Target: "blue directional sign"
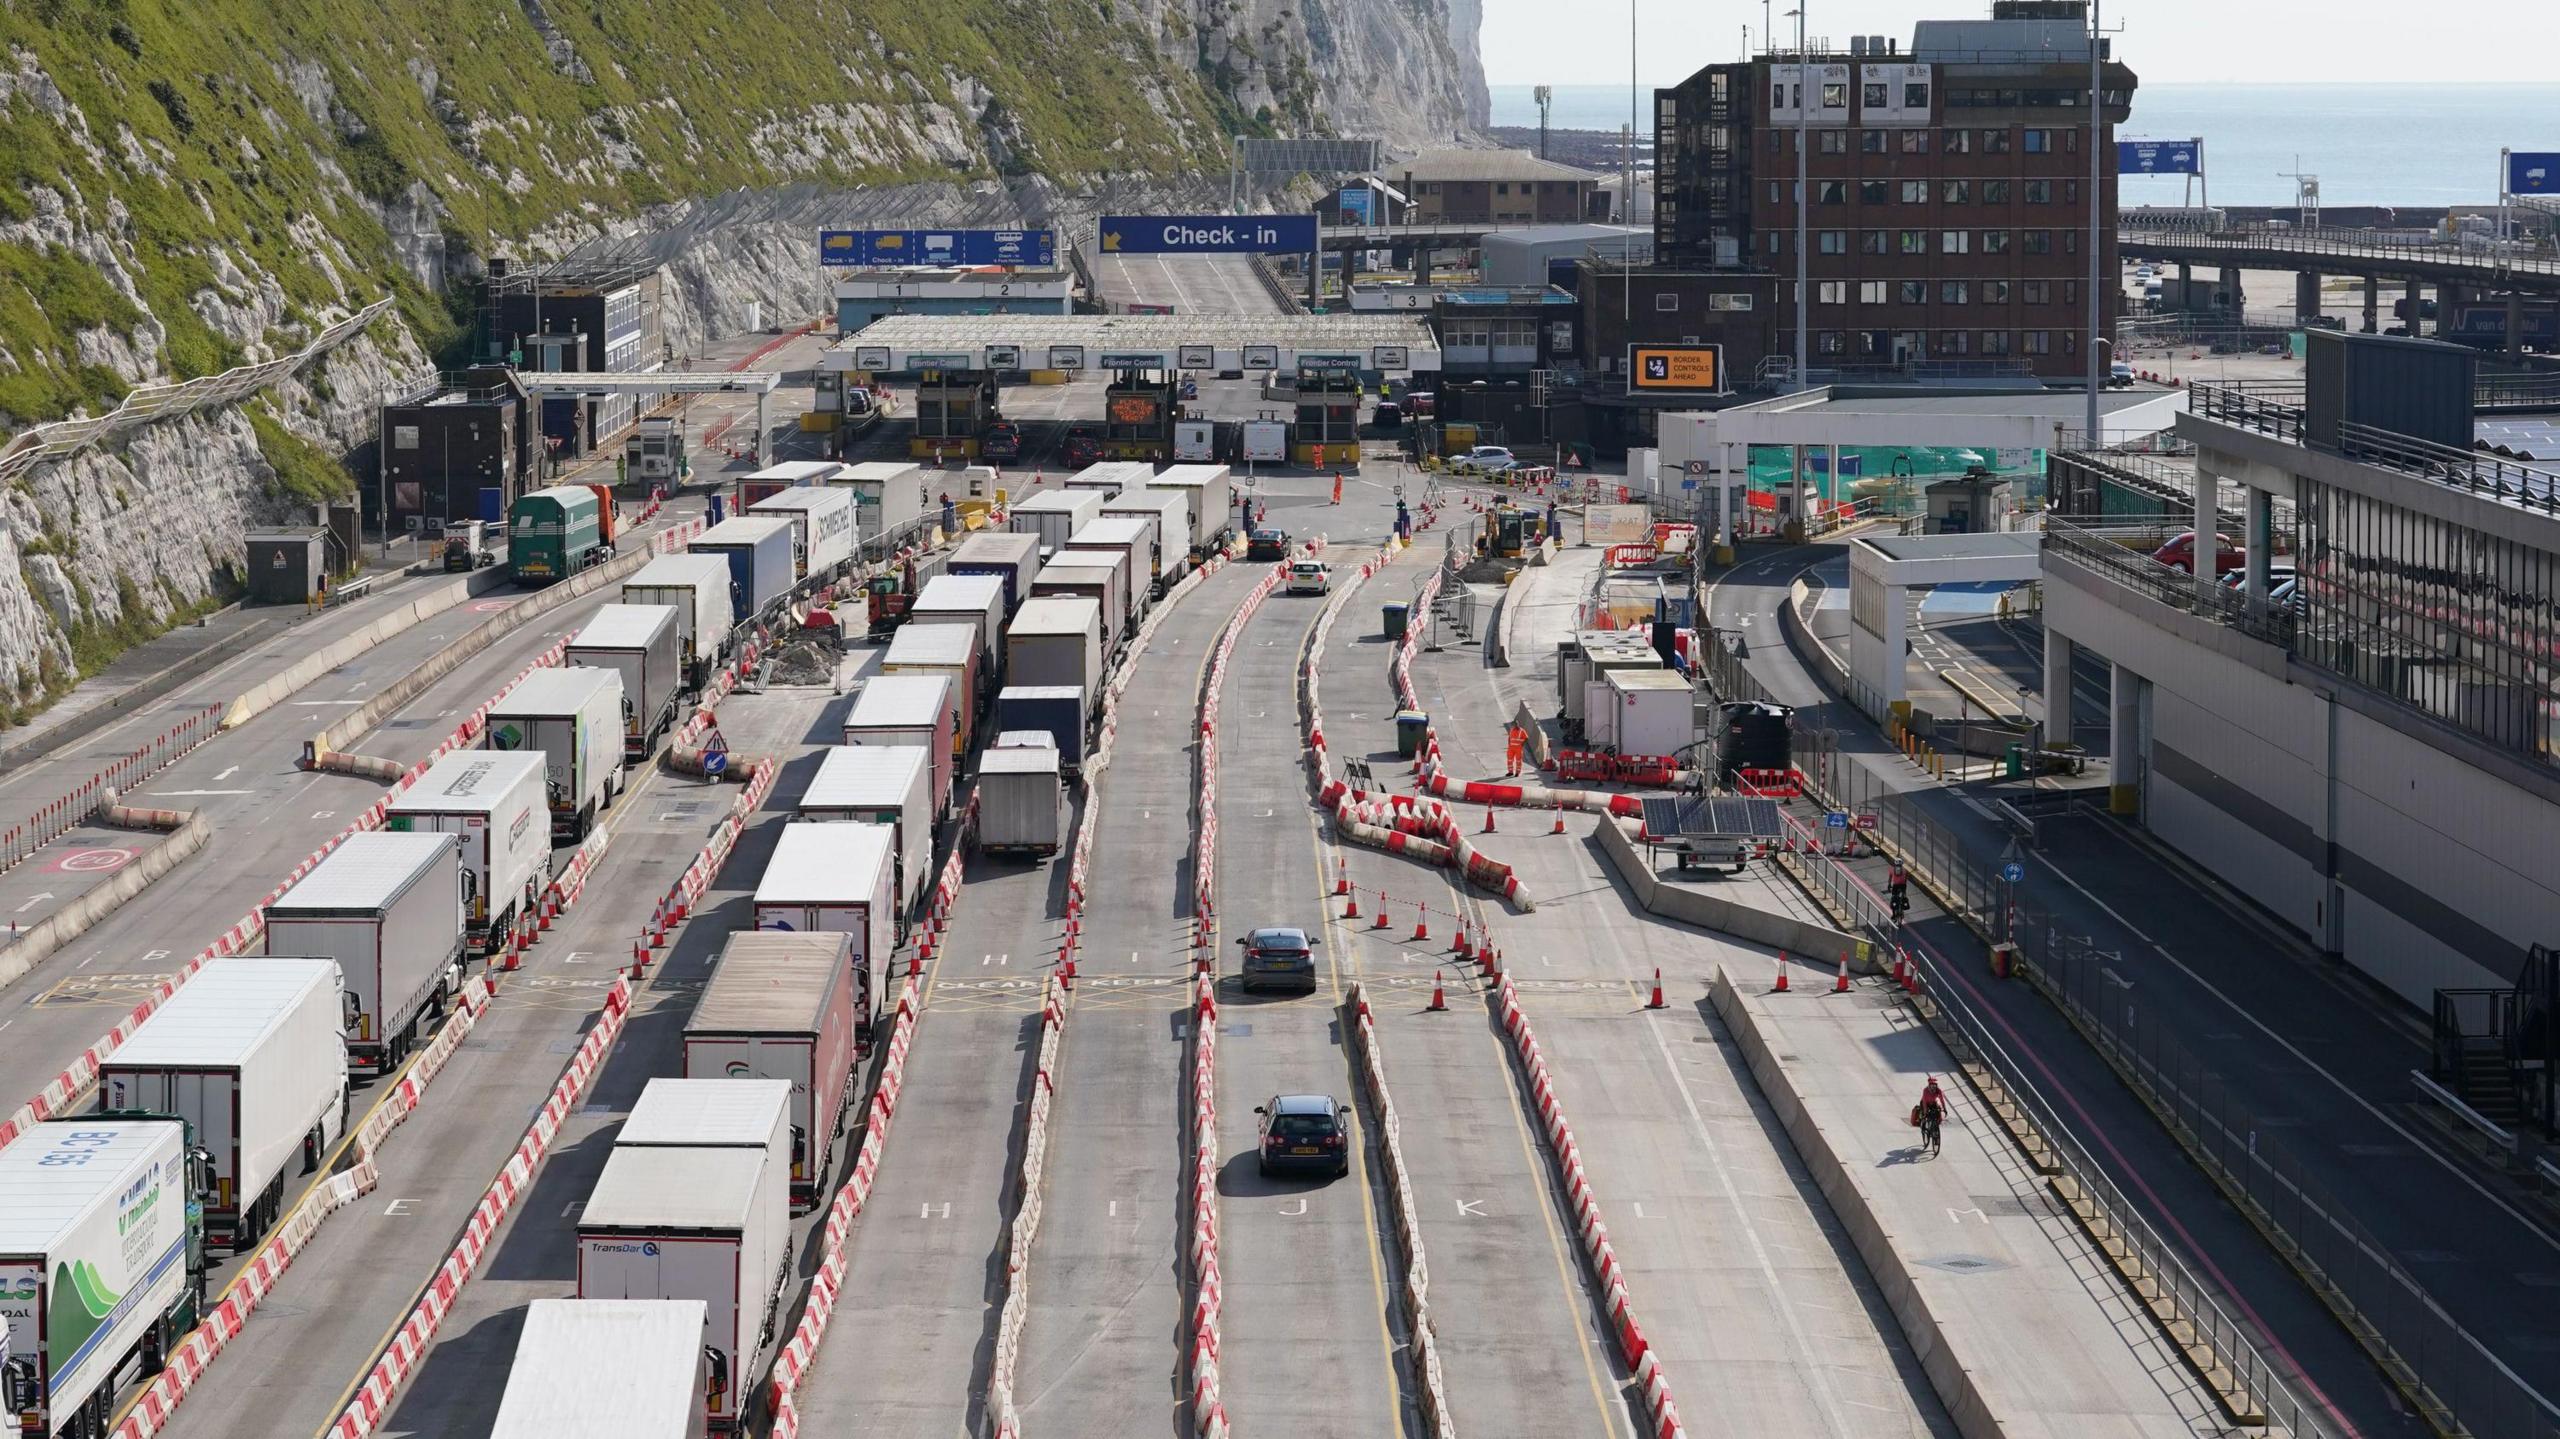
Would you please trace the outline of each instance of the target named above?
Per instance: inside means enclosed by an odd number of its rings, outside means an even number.
[[[2191,175],[2200,173],[2201,139],[2179,140],[2121,140],[2117,142],[2119,174],[2176,174]]]
[[[2560,152],[2513,152],[2508,155],[2507,189],[2510,194],[2521,195],[2560,194]]]
[[[1827,812],[1824,817],[1824,824],[1826,828],[1841,829],[1849,828],[1849,816],[1844,812]]]
[[[820,230],[819,234],[820,264],[829,266],[975,265],[1047,266],[1056,264],[1056,232],[1051,228],[997,230],[959,229]]]
[[[1317,222],[1313,214],[1276,214],[1272,215],[1104,216],[1099,222],[1100,249],[1107,254],[1199,254],[1224,253],[1303,254],[1317,249]]]
[[[2014,884],[2023,880],[2025,872],[2023,864],[2013,861],[2004,865],[2001,871],[2001,876],[2004,881]]]

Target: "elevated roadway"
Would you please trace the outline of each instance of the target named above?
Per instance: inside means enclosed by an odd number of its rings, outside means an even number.
[[[2118,249],[2123,259],[2163,261],[2201,266],[2351,275],[2464,286],[2489,291],[2513,289],[2540,294],[2560,293],[2560,258],[2540,255],[2504,256],[2447,245],[2406,245],[2379,243],[2353,232],[2250,229],[2215,232],[2123,229],[2118,234]]]
[[[1106,309],[1123,313],[1133,305],[1167,306],[1173,314],[1215,314],[1250,315],[1283,313],[1283,309],[1255,269],[1253,258],[1245,255],[1134,255],[1110,253],[1093,256],[1092,270]]]

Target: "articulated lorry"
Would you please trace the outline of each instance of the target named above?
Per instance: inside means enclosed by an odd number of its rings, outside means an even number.
[[[724,555],[669,554],[652,559],[623,584],[621,598],[626,605],[664,605],[676,609],[680,650],[684,666],[684,689],[698,693],[726,658],[735,621],[729,593],[730,567]]]
[[[905,918],[918,912],[932,876],[935,845],[932,757],[922,745],[862,745],[829,746],[795,810],[796,819],[884,824],[896,831],[895,864],[901,932]]]
[[[1060,752],[1050,743],[1036,745],[996,746],[983,754],[978,780],[980,807],[978,826],[979,848],[986,855],[1021,854],[1043,859],[1057,855],[1064,841]]]
[[[101,1439],[110,1432],[121,1382],[158,1373],[175,1346],[196,1324],[203,1305],[207,1271],[202,1229],[213,1161],[181,1117],[89,1117],[33,1125],[0,1152],[0,1324],[8,1333],[4,1396],[18,1432],[53,1439]]]
[[[936,820],[950,811],[953,803],[958,689],[947,675],[921,673],[905,675],[879,675],[866,682],[856,698],[840,733],[845,746],[920,745],[929,751],[932,767],[929,790]]]
[[[269,956],[324,957],[335,961],[343,988],[340,1024],[350,1071],[385,1075],[398,1067],[422,1036],[425,1018],[441,1015],[465,979],[465,887],[462,877],[464,837],[456,834],[367,832],[351,835],[267,908],[265,942]]]
[[[796,1209],[812,1206],[825,1194],[834,1148],[851,1112],[856,1070],[872,1019],[854,1005],[857,986],[848,935],[748,931],[729,934],[714,972],[684,1027],[684,1073],[690,1080],[781,1080],[790,1087],[789,1121],[793,1137],[790,1197]]]
[[[1133,623],[1146,610],[1150,578],[1163,569],[1159,516],[1108,514],[1084,527],[1070,540],[1070,547],[1062,557],[1097,551],[1121,553],[1127,557],[1125,577],[1130,583],[1134,597],[1140,602],[1129,607],[1128,620]]]
[[[1008,617],[1032,594],[1032,582],[1040,566],[1040,541],[1037,535],[1006,532],[980,532],[961,542],[950,555],[947,573],[953,575],[995,575],[1002,579],[1005,611]]]
[[[349,1093],[339,970],[333,959],[233,956],[212,961],[160,1006],[99,1068],[98,1100],[101,1113],[175,1115],[192,1125],[197,1144],[212,1156],[213,1188],[203,1211],[207,1238],[238,1253],[251,1247],[281,1215],[288,1178],[315,1172],[346,1125]]]
[[[645,761],[675,726],[685,674],[677,607],[666,605],[604,605],[566,647],[566,665],[610,671],[621,677],[623,753],[626,762]]]
[[[1020,499],[1011,506],[1008,527],[1015,533],[1036,535],[1041,549],[1051,554],[1064,548],[1073,532],[1099,515],[1107,497],[1094,490],[1069,489],[1036,493]]]
[[[531,914],[542,887],[550,878],[550,844],[545,759],[540,753],[454,752],[436,763],[388,806],[383,828],[390,833],[442,832],[460,835],[467,940],[487,953],[502,951],[517,920]]]
[[[625,757],[625,696],[617,670],[582,667],[536,669],[493,704],[486,717],[483,744],[488,751],[537,753],[546,761],[545,790],[554,842],[581,842],[620,791]]]
[[[546,584],[570,578],[612,556],[610,521],[595,489],[584,485],[560,485],[530,492],[515,500],[508,517],[508,552],[511,578],[517,585]]]
[[[1032,600],[1015,618],[1007,634],[1008,674],[1023,687],[1074,686],[1082,691],[1085,711],[1090,717],[1099,707],[1104,678],[1104,643],[1099,602],[1088,596],[1055,596]]]
[[[1194,496],[1188,491],[1141,489],[1127,491],[1104,504],[1103,516],[1140,516],[1156,520],[1156,555],[1152,575],[1133,575],[1133,582],[1150,582],[1150,595],[1157,597],[1189,571],[1191,560],[1189,549],[1193,532],[1191,512]]]
[[[790,520],[772,516],[740,516],[713,526],[688,544],[688,553],[724,558],[730,568],[729,593],[734,623],[748,625],[781,603],[793,589],[797,577],[793,548],[794,527]]]
[[[852,959],[857,976],[856,1010],[865,1013],[872,1011],[873,971],[887,960],[895,944],[894,832],[889,826],[863,823],[787,822],[751,900],[754,929],[852,935]]]
[[[1233,530],[1235,505],[1229,468],[1222,464],[1177,464],[1164,470],[1148,484],[1151,489],[1185,494],[1191,505],[1191,527],[1188,545],[1195,557],[1205,557]]]
[[[715,1380],[706,1343],[708,1307],[700,1300],[537,1299],[528,1304],[490,1439],[703,1439]],[[717,1376],[720,1389],[728,1388],[724,1372]]]
[[[856,498],[850,490],[802,487],[787,489],[749,505],[750,516],[787,519],[794,527],[793,547],[797,579],[828,578],[851,562],[858,540],[856,529]]]
[[[1122,637],[1132,628],[1133,615],[1128,608],[1128,565],[1126,552],[1069,550],[1044,566],[1034,588],[1034,597],[1077,597],[1093,599],[1100,606],[1106,640],[1115,650]]]
[[[698,1148],[751,1148],[788,1163],[797,1177],[808,1136],[794,1122],[791,1083],[783,1078],[743,1075],[684,1076],[650,1078],[614,1139],[615,1147]]]
[[[976,622],[917,622],[903,626],[880,657],[880,678],[906,674],[934,674],[949,678],[955,694],[955,730],[952,739],[954,758],[965,757],[972,747],[981,692],[991,692],[994,685],[981,679],[990,667],[982,655],[979,629]],[[991,646],[1001,641],[991,636],[984,643]]]

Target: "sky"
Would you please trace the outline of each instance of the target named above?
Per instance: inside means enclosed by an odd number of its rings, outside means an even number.
[[[2402,0],[2329,0],[2316,8],[2282,0],[2106,0],[2104,25],[2120,35],[2117,51],[2146,82],[2445,82],[2548,81],[2560,46],[2560,4],[2550,0],[2430,0],[2421,8]],[[1753,0],[1483,0],[1482,48],[1488,80],[1494,84],[1624,84],[1629,71],[1628,6],[1637,6],[1639,80],[1644,87],[1675,83],[1703,64],[1739,57],[1746,23],[1757,50],[1763,37],[1764,4]],[[1989,0],[1807,0],[1809,36],[1845,42],[1853,34],[1895,35],[1907,49],[1914,19],[1987,17]],[[1791,0],[1766,7],[1792,41]]]

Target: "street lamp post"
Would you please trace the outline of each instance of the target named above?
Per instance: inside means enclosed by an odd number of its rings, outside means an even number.
[[[2102,278],[2103,163],[2100,149],[2105,131],[2100,11],[2103,0],[2091,0],[2089,40],[2089,203],[2086,355],[2088,388],[2086,426],[2091,445],[2101,446],[2100,391],[2102,376],[2100,353],[2102,318],[2105,308]]]
[[[1794,96],[1797,114],[1796,151],[1796,201],[1797,223],[1795,235],[1796,265],[1795,342],[1793,353],[1795,388],[1804,389],[1809,381],[1809,194],[1808,187],[1809,111],[1806,92],[1810,69],[1807,47],[1805,5],[1789,12],[1797,21],[1797,82]],[[1798,476],[1799,496],[1802,481]]]

